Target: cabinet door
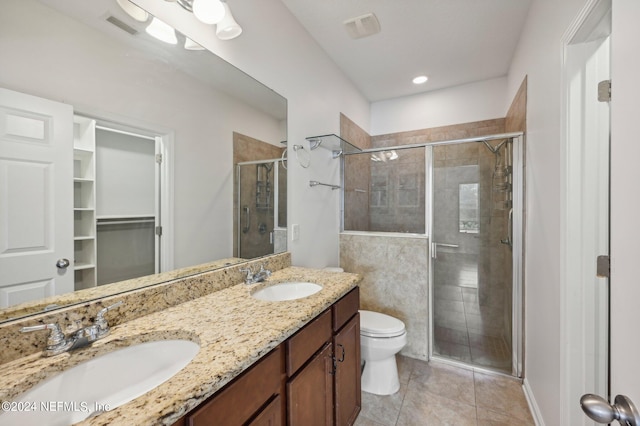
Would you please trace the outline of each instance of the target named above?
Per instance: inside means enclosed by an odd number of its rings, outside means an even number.
[[[249,422],[247,426],[282,426],[282,404],[280,395],[277,395],[256,417],[256,418]]]
[[[330,426],[333,422],[333,374],[332,347],[331,343],[327,343],[318,354],[287,383],[287,395],[288,425],[293,426]]]
[[[187,415],[186,422],[187,426],[235,426],[244,424],[255,415],[268,400],[280,392],[284,362],[283,351],[280,346],[216,394],[212,399],[202,404],[191,413]],[[273,409],[281,408],[281,404],[276,404]]]
[[[360,329],[359,314],[356,314],[334,337],[333,342],[336,361],[335,384],[335,417],[337,426],[352,425],[355,421],[361,409],[361,385],[360,352]]]

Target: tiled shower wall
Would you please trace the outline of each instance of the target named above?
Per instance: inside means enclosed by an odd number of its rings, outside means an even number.
[[[350,172],[345,174],[344,179],[344,205],[347,210],[344,215],[344,229],[359,231],[367,231],[370,229],[369,220],[369,191],[371,171],[370,160],[369,155],[346,155],[344,158],[344,168]],[[341,137],[361,149],[367,149],[371,147],[371,137],[361,128],[342,113],[340,116],[340,133]]]

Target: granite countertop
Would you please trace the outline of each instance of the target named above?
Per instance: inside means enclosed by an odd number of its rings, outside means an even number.
[[[100,354],[141,342],[171,339],[188,339],[200,344],[200,350],[187,366],[163,384],[130,402],[112,410],[78,423],[82,425],[170,425],[210,396],[294,333],[357,285],[360,279],[359,275],[295,267],[290,267],[274,272],[266,282],[253,285],[238,284],[197,299],[113,327],[110,335],[86,348],[48,358],[35,354],[5,364],[0,379],[0,400],[9,401],[47,377]],[[253,299],[250,293],[270,284],[287,281],[311,281],[324,286],[321,291],[308,297],[291,301],[269,302]]]
[[[46,311],[46,307],[51,306],[62,307],[105,297],[111,295],[133,290],[181,278],[243,262],[246,259],[236,258],[225,258],[201,264],[136,278],[98,286],[49,297],[33,302],[28,302],[2,309],[0,313],[0,321],[4,321]]]

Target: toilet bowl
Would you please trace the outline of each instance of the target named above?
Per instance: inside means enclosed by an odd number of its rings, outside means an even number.
[[[361,357],[364,364],[361,382],[361,389],[366,392],[379,395],[390,395],[398,391],[400,386],[395,355],[407,344],[406,330],[404,323],[398,319],[388,315],[372,311],[360,310]]]

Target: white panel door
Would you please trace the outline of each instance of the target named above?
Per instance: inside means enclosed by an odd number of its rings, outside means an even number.
[[[68,105],[0,88],[0,308],[53,295],[74,291],[73,254],[73,108]],[[57,262],[62,259],[69,260],[69,267],[57,267]]]
[[[640,118],[640,83],[638,79],[640,72],[640,57],[638,48],[640,39],[640,27],[637,22],[640,17],[640,2],[636,0],[612,0],[612,83],[611,120],[612,128],[611,153],[611,344],[610,370],[611,374],[611,397],[620,394],[629,396],[640,409],[640,218],[640,135],[638,123]]]

